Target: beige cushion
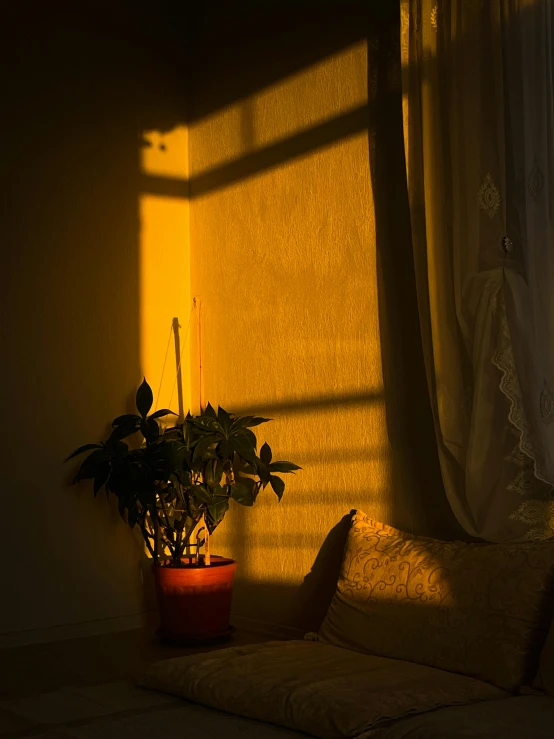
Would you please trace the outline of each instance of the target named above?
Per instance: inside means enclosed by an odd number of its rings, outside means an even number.
[[[356,739],[552,739],[554,732],[554,701],[546,696],[512,696],[506,700],[481,702],[459,707],[448,707],[406,718],[384,728],[363,733]]]
[[[359,511],[353,517],[336,591],[318,635],[321,642],[378,655],[412,661],[475,677],[512,691],[533,678],[554,608],[554,541],[501,544],[446,542],[407,534],[372,520]]]
[[[381,658],[308,641],[285,641],[237,647],[163,661],[151,666],[141,681],[143,687],[170,693],[208,706],[250,718],[266,721],[327,739],[358,736],[361,732],[388,720],[449,705],[464,705],[483,700],[504,699],[508,694],[490,685],[464,676],[447,673],[413,663]]]
[[[554,621],[552,621],[547,639],[540,656],[539,669],[533,687],[540,689],[554,697]]]

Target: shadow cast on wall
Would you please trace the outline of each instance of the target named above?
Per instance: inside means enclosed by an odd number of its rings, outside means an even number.
[[[404,191],[400,92],[386,83],[397,15],[381,2],[281,4],[277,11],[248,3],[238,9],[220,1],[190,10],[175,3],[139,4],[132,14],[95,12],[54,10],[6,20],[3,50],[8,60],[4,90],[11,115],[4,121],[9,148],[6,160],[3,226],[5,273],[12,277],[3,296],[10,323],[4,346],[11,365],[4,368],[13,391],[6,413],[18,421],[10,454],[16,474],[6,481],[5,490],[20,489],[36,498],[28,524],[43,560],[28,557],[15,536],[7,546],[43,586],[40,597],[47,622],[76,621],[128,613],[141,609],[140,586],[128,579],[137,554],[122,524],[106,522],[102,504],[66,493],[58,466],[80,435],[85,441],[101,431],[140,374],[139,197],[145,192],[195,198],[367,129],[375,133],[372,160],[377,226],[380,320],[385,401],[394,472],[391,492],[396,526],[413,527],[410,511],[418,510],[418,533],[452,532],[438,471],[420,347],[406,195]],[[145,176],[140,170],[140,136],[146,130],[168,131],[181,123],[194,122],[360,40],[380,35],[378,105],[368,105],[186,182]],[[292,597],[295,617],[304,629],[315,628],[334,589],[347,528],[347,516],[330,531],[308,575]],[[262,410],[286,415],[317,408],[374,402],[370,391],[353,398],[305,398]],[[35,457],[49,483],[38,482],[28,466],[26,449],[37,447],[26,419],[18,413],[20,399],[39,425],[50,430]],[[245,606],[253,599],[276,603],[279,585],[237,582],[237,592]],[[16,580],[5,584],[21,598],[22,612],[0,628],[33,628],[27,597]],[[428,498],[407,500],[405,489],[429,490]],[[407,475],[417,477],[417,485],[405,485]],[[66,575],[59,579],[60,563],[64,561]],[[52,570],[59,582],[52,591]],[[67,525],[59,527],[60,510]],[[71,566],[64,557],[72,550]],[[274,592],[265,599],[264,587]]]
[[[299,586],[271,581],[255,583],[239,576],[235,576],[233,616],[245,618],[247,625],[249,620],[256,626],[267,625],[271,634],[271,627],[289,627],[299,632],[317,631],[323,620],[335,591],[340,571],[343,553],[353,510],[336,524],[327,535],[319,551],[310,571]],[[157,607],[151,560],[144,556],[142,560],[142,569],[145,597],[145,611],[154,612]],[[253,612],[257,615],[255,619],[250,618]]]
[[[106,422],[119,412],[140,377],[140,236],[139,199],[141,192],[139,138],[143,129],[169,130],[186,117],[179,58],[182,53],[168,29],[166,19],[152,6],[147,17],[78,5],[10,6],[3,15],[2,30],[3,151],[1,220],[2,262],[2,384],[5,390],[5,412],[12,422],[4,444],[5,464],[2,506],[25,511],[25,527],[9,526],[1,538],[2,559],[14,564],[1,570],[2,588],[11,594],[11,606],[0,615],[0,633],[140,613],[143,605],[136,546],[117,514],[107,515],[104,496],[95,501],[90,490],[69,489],[63,460],[77,445],[103,436]]]

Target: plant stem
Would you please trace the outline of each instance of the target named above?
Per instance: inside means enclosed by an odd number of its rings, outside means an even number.
[[[170,531],[172,530],[162,496],[163,495],[159,494],[159,498],[163,514],[165,519],[166,525],[166,529]],[[165,535],[165,540],[170,551],[171,557],[175,562],[177,553],[175,549],[174,543]]]
[[[153,525],[154,527],[154,544],[155,552],[154,557],[156,566],[159,562],[159,525],[157,519],[157,515]]]

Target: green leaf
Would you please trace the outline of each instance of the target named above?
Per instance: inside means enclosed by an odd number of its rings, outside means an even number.
[[[95,497],[98,492],[105,484],[110,476],[111,467],[108,461],[99,463],[97,470],[94,477],[93,491]]]
[[[112,447],[123,439],[135,434],[138,430],[136,427],[130,428],[126,426],[116,426],[113,430],[109,438],[106,443],[106,447]]]
[[[211,460],[206,464],[205,475],[206,483],[211,487],[219,485],[223,474],[223,465],[222,461],[214,459],[213,461]]]
[[[125,414],[118,417],[112,422],[112,426],[126,426],[130,427],[132,426],[136,427],[137,424],[140,420],[140,416],[133,414]]]
[[[227,497],[222,497],[220,498],[216,498],[216,502],[208,507],[209,514],[213,520],[216,526],[223,518],[229,507],[229,502]]]
[[[255,450],[257,446],[257,439],[255,434],[247,428],[243,428],[231,432],[229,436],[232,439],[240,439],[244,443],[252,447],[253,450]]]
[[[204,433],[218,433],[221,437],[225,436],[223,429],[217,420],[205,416],[188,419],[187,423],[194,428],[199,430]]]
[[[260,453],[260,458],[263,463],[267,466],[269,466],[271,462],[272,458],[272,452],[270,447],[266,441],[261,448]]]
[[[127,523],[126,517],[125,516],[126,504],[125,497],[121,496],[118,501],[118,509],[120,516],[125,523]]]
[[[280,501],[285,489],[285,482],[280,478],[274,475],[270,475],[270,484]]]
[[[159,426],[156,420],[150,418],[145,419],[147,420],[142,420],[140,426],[140,430],[147,442],[151,443],[155,441],[159,438],[160,432]]]
[[[136,394],[136,406],[142,418],[145,419],[153,404],[153,395],[151,387],[144,378]]]
[[[131,528],[134,528],[137,522],[138,518],[138,512],[136,506],[134,507],[128,511],[128,523]]]
[[[270,464],[268,469],[272,472],[287,473],[292,472],[296,470],[301,470],[302,468],[295,464],[290,462],[282,461],[278,461]]]
[[[233,438],[232,443],[234,448],[239,457],[249,463],[257,467],[259,460],[251,446],[246,442],[239,438]]]
[[[168,415],[172,415],[177,416],[177,414],[172,411],[168,409],[161,409],[152,414],[149,418],[151,419],[155,419],[163,417]]]
[[[176,470],[180,471],[185,461],[186,463],[188,456],[185,445],[175,439],[170,441],[164,441],[162,444],[162,453],[168,466],[172,470]]]
[[[224,439],[217,445],[216,452],[219,458],[223,460],[227,460],[232,459],[234,452],[234,447],[232,443],[228,439]]]
[[[70,460],[76,456],[87,451],[90,451],[94,449],[101,449],[103,448],[101,444],[87,444],[80,447],[64,460],[65,463]]]
[[[232,419],[230,415],[220,406],[218,406],[217,419],[219,423],[223,429],[225,434],[228,435],[231,429]]]
[[[214,472],[213,477],[215,485],[219,485],[223,476],[224,470],[224,463],[220,460],[216,460],[214,466]]]
[[[207,487],[198,483],[197,485],[192,485],[187,488],[187,492],[198,500],[209,505],[214,503],[214,498]]]
[[[124,442],[120,440],[116,440],[109,448],[110,454],[114,454],[118,456],[122,456],[126,455],[129,451],[128,445]]]
[[[192,477],[191,471],[192,467],[191,468],[192,463],[187,456],[184,461],[182,468],[174,469],[170,471],[170,478],[172,475],[176,478],[175,482],[184,485],[190,485]]]
[[[251,489],[244,485],[240,483],[235,483],[230,486],[230,493],[231,497],[239,503],[245,506],[252,506],[254,503],[254,499],[253,494]]]
[[[159,491],[159,495],[160,499],[164,501],[167,505],[173,504],[177,497],[176,490],[172,485],[168,485],[165,489]]]
[[[272,420],[259,417],[249,416],[235,417],[231,427],[231,431],[237,431],[249,427],[253,427],[265,422]]]
[[[248,421],[245,425],[245,426],[250,427],[254,427],[267,422],[271,421],[272,419],[260,417],[248,417]]]
[[[256,466],[249,463],[246,463],[240,459],[237,464],[233,465],[238,473],[242,473],[246,475],[256,475],[258,471]]]
[[[264,486],[265,487],[270,481],[270,473],[268,468],[264,465],[265,466],[259,466],[258,469],[258,475],[260,479]]]
[[[219,441],[219,436],[211,434],[199,440],[195,446],[193,454],[193,460],[204,459],[210,459],[214,458],[215,454],[214,452],[210,453],[210,448]]]
[[[91,479],[95,477],[102,463],[106,462],[109,455],[103,447],[92,452],[83,462],[73,481],[75,483],[85,479]]]
[[[210,403],[208,403],[202,415],[202,416],[206,416],[211,418],[215,420],[217,420],[217,416],[216,412]]]

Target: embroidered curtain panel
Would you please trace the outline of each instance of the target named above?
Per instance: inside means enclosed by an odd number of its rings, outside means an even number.
[[[461,525],[468,533],[492,541],[554,537],[554,212],[554,13],[552,0],[401,0],[401,37],[404,133],[418,296],[427,370],[443,477],[449,501]]]

